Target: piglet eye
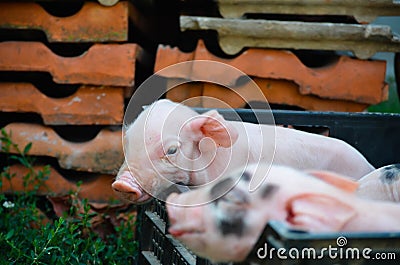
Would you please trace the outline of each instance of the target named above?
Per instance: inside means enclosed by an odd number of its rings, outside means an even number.
[[[176,146],[172,146],[168,148],[166,155],[173,155],[177,153],[178,149],[178,147]]]

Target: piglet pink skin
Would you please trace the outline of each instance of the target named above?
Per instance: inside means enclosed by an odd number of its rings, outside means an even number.
[[[400,203],[400,164],[393,164],[395,165],[390,165],[379,168],[363,177],[358,181],[359,185],[357,192],[358,196],[365,198],[369,198],[377,200],[389,201],[396,202]]]
[[[120,177],[117,174],[118,189],[117,193],[128,199],[133,203],[144,202],[146,198],[156,197],[173,183],[182,183],[188,185],[202,185],[210,182],[223,174],[244,166],[249,163],[279,164],[301,169],[331,170],[357,180],[374,169],[362,155],[355,149],[341,140],[287,128],[233,121],[226,121],[215,109],[200,115],[189,107],[166,100],[159,100],[144,110],[133,123],[128,126],[124,132],[124,151],[130,174],[134,180],[130,181],[119,181]],[[128,183],[137,183],[142,189],[140,194],[138,188]],[[259,181],[253,181],[252,190],[258,185]],[[130,195],[122,195],[125,191],[133,193]],[[152,195],[143,197],[144,192]]]
[[[216,262],[229,261],[241,261],[246,257],[257,240],[259,231],[263,229],[263,224],[262,215],[258,216],[254,216],[252,220],[247,220],[252,224],[252,229],[247,231],[241,238],[231,235],[223,236],[216,226],[214,217],[216,213],[209,204],[205,205],[193,207],[174,206],[167,203],[169,220],[171,225],[168,232],[180,241],[191,250],[198,255]],[[174,193],[166,201],[180,204],[191,203],[191,192],[187,193],[183,193],[178,196]],[[201,194],[196,192],[196,195],[201,196]]]
[[[347,188],[340,184],[336,187],[306,173],[286,167],[273,165],[264,183],[253,193],[248,193],[248,182],[244,181],[243,177],[237,185],[219,200],[198,206],[176,206],[180,205],[196,205],[200,199],[205,200],[211,196],[212,190],[217,184],[180,194],[172,194],[167,199],[167,210],[170,222],[169,232],[197,255],[219,262],[233,261],[239,262],[244,260],[254,245],[266,224],[271,220],[281,221],[292,227],[313,232],[335,232],[344,231],[365,232],[369,231],[384,232],[400,231],[400,205],[393,203],[370,200],[359,198]],[[268,172],[268,168],[264,166],[249,165],[245,171],[250,175]],[[237,179],[237,172],[233,172],[220,179],[231,178]]]

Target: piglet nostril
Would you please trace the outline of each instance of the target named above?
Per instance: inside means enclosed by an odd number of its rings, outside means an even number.
[[[135,201],[141,197],[142,196],[142,192],[136,187],[127,184],[127,183],[120,181],[115,181],[112,185],[113,190],[118,194],[124,194],[123,196],[131,201]]]
[[[122,181],[116,181],[112,184],[112,188],[117,191],[122,192],[130,193],[131,192],[136,192],[137,189],[136,189],[130,185]]]

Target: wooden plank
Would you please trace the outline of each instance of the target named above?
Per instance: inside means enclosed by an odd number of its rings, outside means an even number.
[[[193,30],[214,30],[218,32],[219,44],[224,52],[231,55],[239,53],[245,47],[292,49],[336,50],[347,51],[352,51],[359,59],[367,59],[373,56],[377,52],[400,52],[400,37],[393,34],[389,26],[330,23],[260,20],[252,19],[225,19],[208,17],[180,16],[180,27],[182,31]]]
[[[304,0],[300,1],[296,0],[217,0],[220,13],[224,18],[238,18],[247,13],[256,14],[264,13],[273,14],[317,15],[336,15],[351,16],[361,23],[367,23],[371,22],[378,16],[400,16],[400,2],[391,0],[332,0],[328,1],[324,0]]]

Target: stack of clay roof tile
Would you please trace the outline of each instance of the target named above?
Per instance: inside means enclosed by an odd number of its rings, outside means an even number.
[[[75,189],[77,180],[82,180],[80,195],[94,202],[105,202],[115,198],[110,186],[123,158],[121,139],[121,125],[123,120],[124,100],[134,86],[136,61],[140,60],[141,48],[136,44],[128,42],[128,2],[122,1],[108,8],[96,2],[84,2],[79,11],[72,15],[62,17],[54,16],[36,2],[0,2],[0,29],[21,33],[27,30],[40,31],[45,35],[44,41],[35,39],[22,41],[4,40],[0,43],[0,75],[9,77],[0,81],[0,117],[11,117],[17,113],[22,117],[22,122],[16,122],[10,118],[4,118],[1,125],[10,135],[12,140],[21,149],[29,143],[33,143],[28,155],[40,157],[52,165],[50,176],[45,182],[51,193],[58,196],[68,194],[71,189]],[[11,182],[3,180],[1,192],[12,192],[24,189],[22,179],[27,169],[21,165],[15,164],[10,167],[11,173],[17,173]],[[62,44],[64,54],[78,45],[87,44],[88,49],[79,55],[68,57],[56,54],[52,48]],[[74,131],[76,135],[85,134],[89,127],[97,132],[92,139],[68,140],[68,133],[61,133],[65,130]],[[43,76],[43,71],[52,77],[43,87],[37,87],[29,78],[33,76]],[[72,88],[73,93],[65,96],[65,90]],[[42,119],[31,119],[33,113]],[[49,190],[38,190],[44,194]],[[45,91],[51,91],[50,95],[46,95]],[[17,151],[11,148],[11,152]]]
[[[270,104],[284,105],[307,110],[336,111],[364,111],[368,106],[388,100],[388,87],[385,81],[386,61],[373,60],[369,58],[377,52],[400,52],[400,38],[394,34],[389,26],[367,24],[379,15],[400,16],[400,5],[398,1],[350,1],[346,0],[328,1],[319,1],[265,0],[217,0],[216,4],[222,17],[208,17],[190,16],[190,9],[180,16],[180,27],[182,32],[201,33],[212,31],[217,33],[217,44],[226,55],[221,57],[208,50],[200,38],[194,52],[184,52],[174,47],[161,45],[158,50],[155,69],[157,71],[176,63],[191,60],[211,60],[221,62],[236,67],[254,80]],[[230,88],[208,83],[197,82],[180,85],[168,91],[167,97],[176,101],[182,101],[193,96],[204,96],[220,99],[234,108],[245,107],[249,101],[263,101],[258,94],[252,94],[245,84]],[[334,53],[335,58],[322,65],[309,66],[296,55],[304,50]],[[219,74],[212,70],[193,67],[192,72],[183,78],[194,80],[210,80],[210,76]],[[224,107],[217,101],[206,101],[199,100],[191,102],[195,105],[206,107]],[[171,85],[183,76],[163,74]],[[341,23],[325,22],[330,19],[337,20]],[[318,52],[312,60],[318,61]]]

